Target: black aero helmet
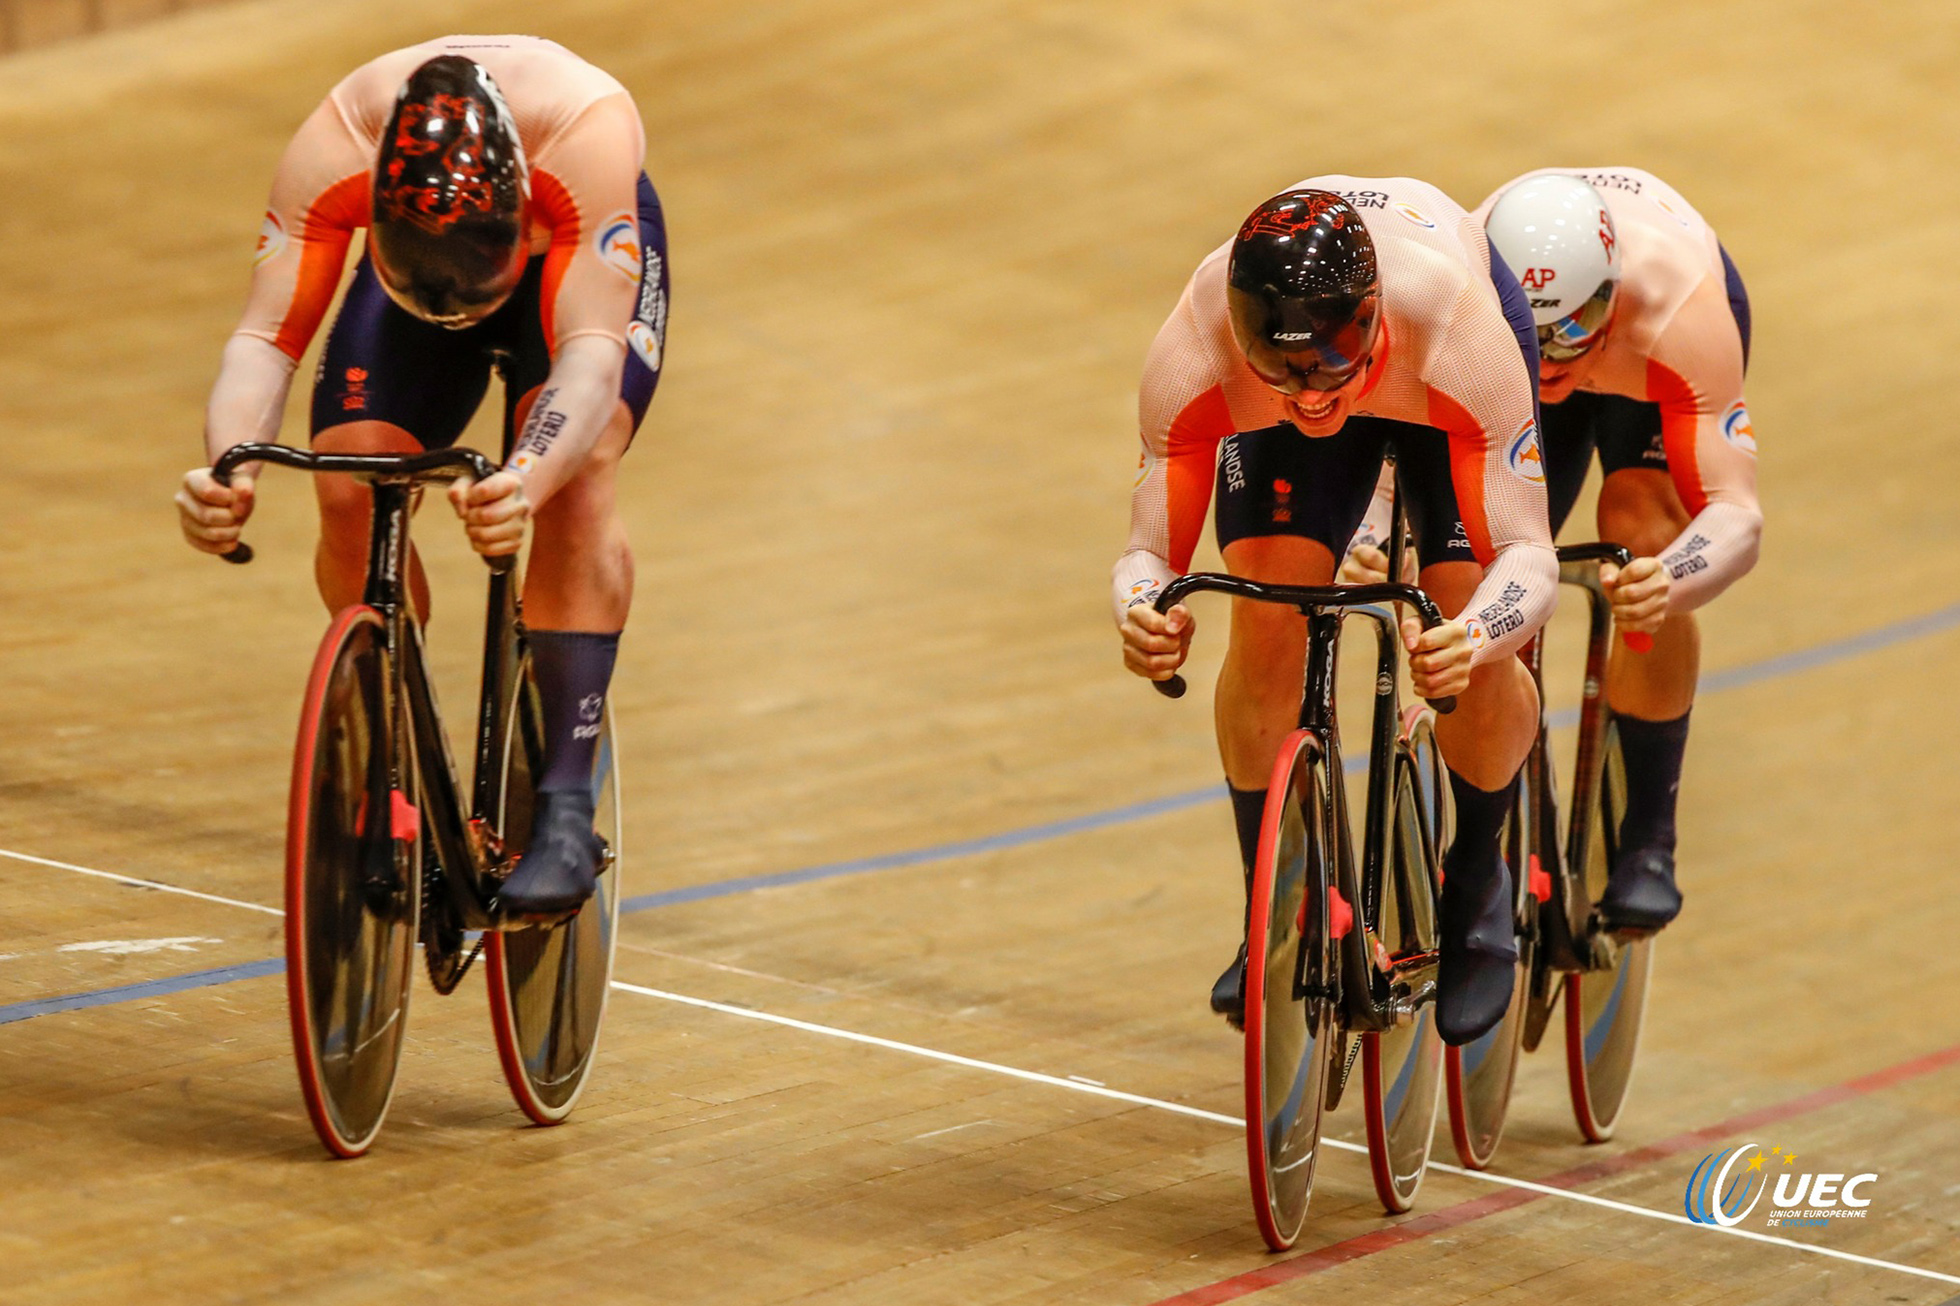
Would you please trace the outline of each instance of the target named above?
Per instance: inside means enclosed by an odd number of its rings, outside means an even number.
[[[1358,213],[1338,195],[1319,189],[1285,191],[1262,204],[1244,221],[1230,250],[1227,295],[1233,335],[1254,371],[1271,386],[1285,392],[1336,389],[1354,377],[1366,361],[1378,335],[1380,287],[1374,244]]]
[[[529,175],[514,119],[489,72],[469,59],[446,54],[425,62],[404,82],[381,138],[373,176],[369,253],[382,286],[398,305],[423,320],[454,328],[469,326],[495,311],[518,285],[528,258]]]

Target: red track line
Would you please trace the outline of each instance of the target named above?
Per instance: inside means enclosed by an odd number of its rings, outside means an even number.
[[[1548,1196],[1518,1188],[1459,1203],[1164,1299],[1152,1306],[1214,1306],[1336,1267]],[[1960,1064],[1959,1044],[1781,1103],[1766,1106],[1614,1156],[1575,1167],[1536,1182],[1555,1188],[1570,1189],[1706,1146],[1724,1137],[1809,1113]]]

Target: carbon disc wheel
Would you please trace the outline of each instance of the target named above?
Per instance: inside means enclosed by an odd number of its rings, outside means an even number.
[[[537,1124],[559,1124],[572,1112],[592,1068],[609,991],[618,922],[620,826],[619,783],[610,705],[600,721],[592,780],[596,828],[607,843],[612,861],[600,876],[597,892],[576,915],[557,924],[508,929],[491,934],[484,949],[493,1025],[504,1075],[519,1108]],[[533,777],[543,766],[543,726],[527,657],[509,710],[497,824],[511,851],[521,853],[530,829],[534,798]]]
[[[336,616],[318,652],[303,704],[289,803],[286,881],[287,988],[296,1062],[308,1114],[321,1141],[340,1158],[362,1155],[378,1134],[392,1098],[404,1035],[418,924],[420,816],[403,791],[414,792],[412,746],[402,704],[392,701],[383,619],[372,607],[356,606]]]
[[[1653,940],[1616,941],[1601,935],[1591,940],[1595,950],[1610,952],[1607,966],[1565,976],[1565,1025],[1568,1078],[1576,1122],[1588,1142],[1610,1140],[1627,1097],[1635,1064],[1652,968]],[[1602,898],[1617,847],[1620,822],[1626,808],[1625,763],[1616,724],[1609,721],[1602,740],[1603,756],[1599,791],[1585,835],[1582,864],[1586,891],[1595,904]]]
[[[1364,1106],[1372,1174],[1379,1199],[1389,1213],[1409,1210],[1424,1177],[1433,1141],[1442,1072],[1442,1045],[1436,1028],[1434,1001],[1426,1001],[1403,1013],[1394,1027],[1363,1036]],[[1412,750],[1397,750],[1388,860],[1374,902],[1367,902],[1368,888],[1364,886],[1363,918],[1376,946],[1392,961],[1435,950],[1437,941],[1435,852],[1417,795],[1418,769]],[[1397,993],[1396,1001],[1406,1004],[1413,995]]]
[[[1254,1209],[1263,1238],[1274,1251],[1287,1250],[1297,1238],[1309,1205],[1320,1146],[1320,1124],[1334,1040],[1334,1004],[1329,993],[1333,961],[1330,931],[1330,808],[1325,765],[1317,739],[1305,730],[1293,732],[1282,745],[1269,786],[1251,893],[1245,993],[1245,1077],[1248,1162]]]
[[[1531,988],[1534,976],[1538,879],[1546,873],[1539,867],[1534,841],[1536,812],[1526,776],[1517,781],[1518,796],[1502,839],[1503,852],[1515,876],[1519,962],[1511,1003],[1499,1024],[1473,1043],[1445,1049],[1445,1079],[1453,1142],[1459,1159],[1466,1168],[1480,1171],[1489,1165],[1501,1140],[1531,1010]]]

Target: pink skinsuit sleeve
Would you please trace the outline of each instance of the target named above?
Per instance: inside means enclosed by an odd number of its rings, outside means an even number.
[[[1128,544],[1113,569],[1113,605],[1119,626],[1128,607],[1151,600],[1164,584],[1187,571],[1208,514],[1219,443],[1233,433],[1233,420],[1217,376],[1218,368],[1195,324],[1189,288],[1155,339],[1146,365],[1139,398],[1139,420],[1143,448],[1131,505],[1131,526]]]
[[[1700,286],[1660,337],[1648,361],[1648,394],[1661,408],[1663,438],[1670,475],[1692,521],[1660,556],[1671,578],[1669,612],[1689,612],[1713,599],[1753,567],[1758,556],[1763,519],[1756,492],[1756,443],[1742,394],[1743,368],[1740,340],[1725,299],[1711,279]]]
[[[1428,372],[1430,423],[1448,433],[1453,487],[1472,552],[1485,569],[1484,577],[1459,616],[1471,633],[1474,667],[1491,663],[1520,649],[1548,618],[1556,602],[1557,560],[1551,536],[1531,382],[1516,339],[1493,294],[1486,305],[1479,286],[1466,286],[1457,312]]]

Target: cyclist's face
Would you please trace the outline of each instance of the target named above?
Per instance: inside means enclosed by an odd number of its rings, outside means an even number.
[[[1591,375],[1602,351],[1596,346],[1576,358],[1557,361],[1541,358],[1539,374],[1540,382],[1540,399],[1542,403],[1556,403],[1564,400]]]
[[[1357,398],[1365,386],[1366,378],[1373,364],[1372,358],[1339,387],[1326,390],[1301,388],[1283,395],[1288,420],[1303,434],[1312,437],[1324,437],[1338,432],[1344,424]]]

